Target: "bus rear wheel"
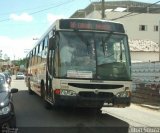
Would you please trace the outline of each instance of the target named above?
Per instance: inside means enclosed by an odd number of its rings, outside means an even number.
[[[44,99],[45,95],[44,83],[41,83],[41,87],[40,85],[41,89],[41,98]]]
[[[33,91],[31,89],[30,78],[28,78],[28,84],[27,82],[28,86],[27,84],[28,88],[28,92],[31,96],[33,93]]]

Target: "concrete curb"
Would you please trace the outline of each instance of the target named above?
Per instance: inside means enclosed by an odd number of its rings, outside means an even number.
[[[143,107],[155,110],[160,110],[160,106],[155,106],[143,104],[138,104],[142,107]]]

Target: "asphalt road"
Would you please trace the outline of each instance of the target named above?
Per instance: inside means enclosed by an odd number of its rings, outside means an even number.
[[[78,109],[72,108],[61,108],[57,110],[52,109],[48,110],[44,108],[42,99],[38,96],[34,94],[35,95],[28,95],[27,89],[25,85],[24,80],[14,80],[13,78],[12,87],[19,88],[19,92],[13,95],[16,115],[18,132],[23,133],[39,133],[43,132],[47,133],[51,132],[62,133],[106,133],[125,133],[132,132],[129,127],[151,127],[155,126],[156,127],[160,127],[160,112],[155,111],[146,109],[135,105],[131,105],[131,107],[127,108],[102,108],[102,114],[98,115],[94,112],[87,110]]]

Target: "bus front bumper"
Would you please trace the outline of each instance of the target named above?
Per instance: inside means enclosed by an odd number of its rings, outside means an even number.
[[[102,97],[103,98],[99,97],[89,97],[73,96],[57,95],[55,95],[56,104],[58,105],[65,106],[82,107],[123,107],[130,106],[131,98],[129,97],[118,98],[114,96],[112,97],[104,97],[106,98]]]

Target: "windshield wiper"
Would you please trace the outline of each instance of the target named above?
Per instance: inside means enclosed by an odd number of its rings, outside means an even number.
[[[104,55],[106,55],[105,50],[106,52],[106,45],[104,44],[107,44],[113,33],[114,32],[109,32],[111,33],[107,34],[108,36],[103,39],[102,37],[102,46]]]
[[[80,38],[80,39],[86,45],[87,48],[87,51],[89,56],[90,55],[90,49],[91,49],[91,51],[92,51],[93,48],[92,48],[91,43],[83,36],[83,34],[81,34],[81,32],[79,30],[76,29],[76,30],[74,30],[78,37]],[[91,52],[91,56],[92,54],[94,55],[94,52]],[[94,35],[93,35],[93,40],[94,40]],[[91,33],[92,35],[93,33]],[[91,45],[91,48],[90,48]],[[87,41],[86,40],[87,40]],[[94,46],[93,46],[94,47]]]

